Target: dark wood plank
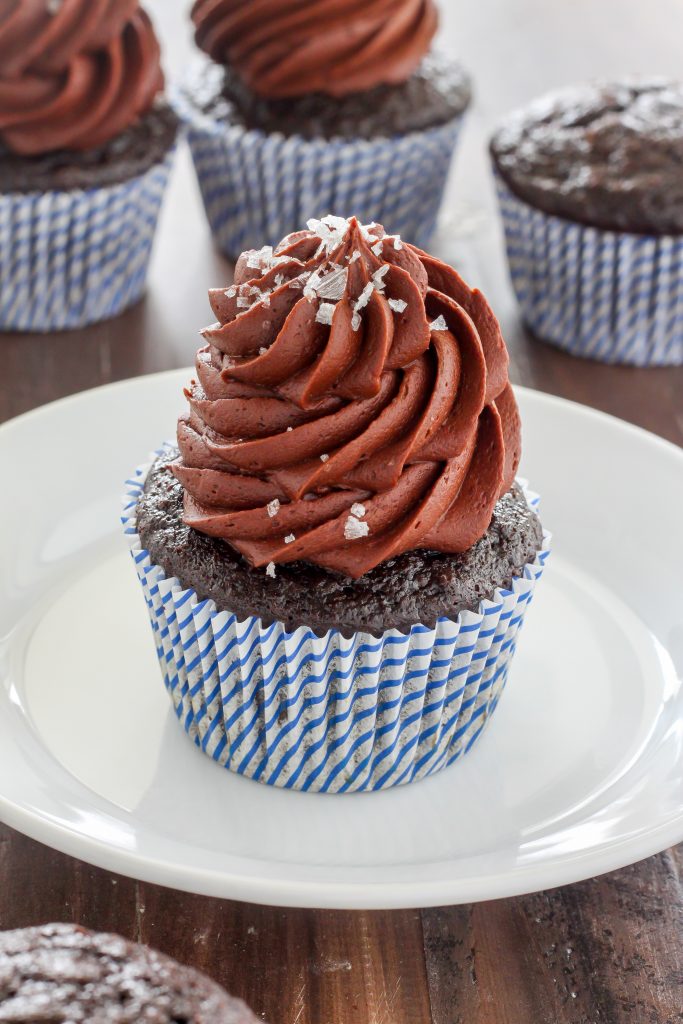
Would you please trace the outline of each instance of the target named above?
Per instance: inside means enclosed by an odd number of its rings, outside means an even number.
[[[190,896],[143,884],[140,889],[141,939],[207,971],[232,992],[244,998],[257,1012],[275,1024],[321,1024],[328,1021],[371,1021],[380,1024],[429,1021],[430,1017],[422,941],[422,929],[419,911],[377,913],[283,910]]]
[[[677,861],[683,854],[680,848],[625,869],[575,885],[515,899],[455,908],[439,908],[422,912],[433,1024],[506,1024],[514,1022],[590,1024],[672,1024],[683,1020],[683,891]]]
[[[74,922],[97,930],[111,931],[134,937],[137,925],[137,882],[105,871],[64,855],[31,840],[0,823],[0,930],[25,927],[51,922]]]

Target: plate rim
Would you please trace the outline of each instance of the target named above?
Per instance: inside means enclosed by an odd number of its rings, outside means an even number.
[[[516,864],[512,870],[483,874],[476,877],[373,881],[345,877],[334,880],[328,877],[335,867],[324,867],[324,878],[300,879],[284,875],[263,877],[237,870],[248,857],[231,855],[228,870],[194,866],[115,846],[47,817],[46,813],[24,805],[0,792],[0,819],[14,829],[65,854],[128,877],[204,895],[278,906],[341,909],[408,909],[516,896],[576,882],[594,875],[616,870],[655,854],[683,840],[683,809],[665,822],[608,840],[598,848],[582,849],[562,856],[561,860]],[[48,418],[62,408],[93,400],[92,395],[120,391],[169,378],[192,375],[192,368],[182,367],[120,380],[68,395],[17,416],[0,425],[0,448],[27,422]],[[544,391],[513,384],[515,393],[546,408],[567,407],[567,411],[634,436],[683,462],[683,447],[619,417]],[[364,868],[343,868],[341,874],[350,876]],[[447,866],[458,862],[444,859],[431,865]],[[261,863],[287,868],[271,859]]]

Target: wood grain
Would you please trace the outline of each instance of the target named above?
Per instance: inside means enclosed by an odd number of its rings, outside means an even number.
[[[207,971],[274,1024],[652,1024],[683,1022],[683,846],[619,872],[546,893],[472,906],[386,913],[288,911],[196,897],[125,879],[68,858],[0,825],[0,929],[54,920],[71,920],[147,942]],[[491,126],[504,111],[547,88],[581,78],[637,72],[680,75],[683,5],[677,0],[579,0],[567,5],[537,0],[488,0],[486,4],[444,3],[444,44],[461,54],[475,76],[475,97],[450,185],[435,250],[485,290],[500,317],[510,350],[513,381],[581,402],[624,418],[683,446],[683,369],[639,371],[577,360],[536,341],[521,327],[507,274],[484,145]],[[230,280],[231,268],[212,247],[187,154],[181,153],[160,224],[147,298],[117,320],[58,336],[0,336],[0,421],[76,391],[132,376],[190,364],[198,343],[198,330],[211,319],[205,289]],[[182,69],[190,47],[185,3],[150,0],[172,68]]]

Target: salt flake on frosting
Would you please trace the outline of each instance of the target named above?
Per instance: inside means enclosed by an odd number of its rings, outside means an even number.
[[[448,326],[442,314],[440,316],[430,323],[429,326],[431,331],[444,331],[448,330]]]
[[[336,308],[334,303],[326,302],[321,302],[318,307],[315,318],[316,322],[326,325],[331,325],[333,319],[335,308]]]
[[[394,239],[393,245],[395,250],[398,251],[403,248],[403,244],[401,239],[399,235],[396,235]]]
[[[266,567],[266,575],[274,579],[276,575],[276,568],[275,563],[271,561]]]
[[[352,316],[351,323],[351,327],[354,332],[360,328],[361,322],[361,317],[358,312],[354,312]]]
[[[320,461],[324,463],[326,463],[329,459],[329,454],[324,453],[320,455]]]
[[[405,310],[407,306],[407,302],[401,299],[389,298],[388,303],[390,307],[394,312],[401,313]]]
[[[259,349],[259,355],[262,356],[266,354],[268,350],[268,348],[262,345]]]
[[[237,287],[233,285],[229,287],[229,288],[225,290],[225,296],[228,298],[232,298],[236,296],[237,292]]]
[[[371,252],[378,257],[380,257],[382,253],[383,246],[383,242],[380,238],[371,248]]]
[[[350,513],[355,517],[360,519],[364,517],[366,513],[366,507],[361,503],[353,503],[350,509]]]
[[[295,535],[292,533],[288,534],[290,535],[285,536],[284,541],[285,544],[288,544],[293,543],[296,539]]]
[[[344,535],[345,539],[350,540],[359,539],[368,535],[369,529],[367,522],[361,521],[352,515],[349,515],[344,526]]]
[[[268,516],[271,518],[275,517],[278,513],[280,508],[280,501],[276,498],[267,504],[266,508]]]
[[[369,281],[359,296],[354,306],[354,311],[357,312],[364,308],[368,303],[374,288],[373,282]]]
[[[372,275],[372,283],[375,289],[379,292],[383,292],[385,287],[383,279],[388,272],[390,268],[389,264],[384,264]]]

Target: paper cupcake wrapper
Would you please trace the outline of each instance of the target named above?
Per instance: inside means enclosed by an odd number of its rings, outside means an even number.
[[[176,97],[180,115],[189,121],[188,138],[209,223],[219,248],[234,259],[244,250],[278,243],[286,234],[302,229],[310,218],[332,214],[357,217],[362,223],[379,222],[408,241],[425,247],[434,230],[451,161],[462,120],[462,115],[437,128],[374,140],[312,140],[217,123],[197,114],[181,97]]]
[[[140,466],[126,484],[122,522],[147,605],[162,674],[178,720],[195,744],[220,765],[262,783],[301,790],[331,792],[376,790],[411,782],[446,767],[470,749],[487,725],[503,690],[519,630],[549,552],[549,535],[545,535],[542,549],[509,590],[496,590],[491,600],[482,601],[477,612],[464,611],[454,620],[440,618],[433,629],[417,623],[407,635],[393,628],[378,638],[362,631],[347,639],[334,629],[319,637],[306,626],[289,633],[280,621],[265,627],[257,616],[240,620],[166,575],[142,546],[136,530],[135,509],[151,464]],[[532,505],[539,500],[527,494]]]
[[[144,292],[150,254],[160,207],[175,149],[170,150],[165,159],[141,175],[117,185],[94,189],[0,194],[0,331],[47,331],[76,328],[117,315],[138,300]]]
[[[606,362],[642,366],[675,365],[683,363],[683,236],[650,236],[602,230],[546,214],[516,197],[496,172],[496,186],[503,219],[510,274],[524,320],[538,337],[576,355]]]

